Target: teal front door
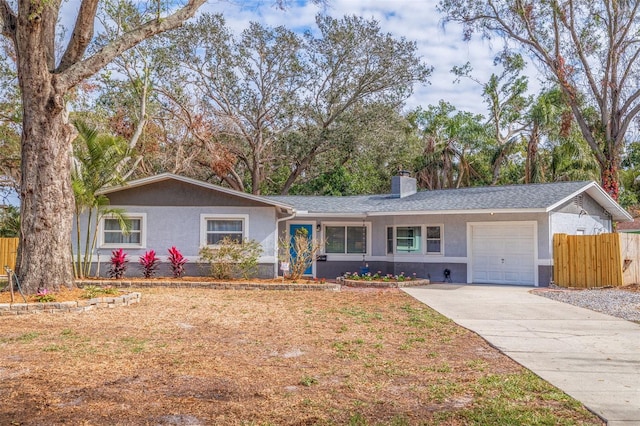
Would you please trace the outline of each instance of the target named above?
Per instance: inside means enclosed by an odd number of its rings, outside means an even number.
[[[297,254],[295,250],[294,237],[299,233],[305,233],[309,241],[311,241],[313,237],[313,224],[289,224],[289,233],[291,241],[290,247],[290,252],[292,260],[296,258]],[[304,275],[312,275],[312,265],[308,265],[310,266],[305,270]]]

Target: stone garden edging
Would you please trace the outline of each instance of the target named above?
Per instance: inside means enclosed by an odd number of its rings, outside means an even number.
[[[341,281],[343,285],[350,287],[365,288],[398,288],[409,287],[422,286],[430,284],[430,279],[416,279],[401,281],[397,281],[355,280],[345,278]]]
[[[98,297],[84,300],[61,302],[27,303],[0,303],[0,316],[28,314],[55,313],[78,312],[83,312],[95,309],[112,308],[123,306],[128,306],[135,303],[139,303],[141,299],[141,293],[137,292],[133,292],[124,295],[114,296]]]
[[[248,282],[223,282],[170,280],[140,280],[132,279],[130,280],[84,280],[75,282],[78,287],[90,285],[102,287],[109,286],[119,288],[147,288],[156,287],[179,288],[195,288],[210,289],[233,290],[282,290],[305,291],[337,291],[341,288],[339,284],[331,283],[270,283]]]

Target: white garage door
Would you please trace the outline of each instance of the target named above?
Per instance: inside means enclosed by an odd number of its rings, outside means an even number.
[[[472,282],[481,283],[535,285],[535,224],[530,222],[523,223],[495,224],[472,224],[470,228],[471,234],[471,255],[472,263],[471,268]]]

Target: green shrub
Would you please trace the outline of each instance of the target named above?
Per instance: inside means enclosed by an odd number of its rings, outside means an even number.
[[[44,288],[40,288],[37,292],[35,299],[37,302],[44,303],[49,302],[53,302],[55,301],[55,297],[48,289]]]
[[[87,299],[91,299],[96,297],[102,293],[102,289],[98,286],[93,285],[89,285],[84,287],[83,288],[84,291],[81,297]]]
[[[116,295],[120,293],[120,290],[112,286],[102,287],[94,285],[87,285],[82,288],[83,292],[84,291],[81,297],[86,299],[90,299],[98,297],[102,295]]]
[[[225,236],[216,247],[202,247],[199,252],[200,259],[200,263],[206,265],[211,276],[218,279],[226,279],[240,277],[247,279],[256,275],[258,268],[258,260],[262,252],[262,247],[258,241],[245,239],[242,243]]]

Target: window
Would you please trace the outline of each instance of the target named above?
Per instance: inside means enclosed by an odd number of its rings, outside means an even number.
[[[325,246],[325,253],[344,254],[362,254],[367,252],[367,230],[366,226],[325,226],[325,237],[326,241]]]
[[[232,240],[240,242],[243,240],[243,221],[240,219],[225,220],[215,219],[209,219],[207,222],[207,245],[218,245],[223,239],[227,237]]]
[[[411,227],[396,227],[396,253],[413,253],[421,251],[421,226],[415,226]]]
[[[427,254],[442,254],[441,228],[440,226],[426,226],[426,250]]]
[[[129,214],[124,216],[124,221],[128,229],[123,229],[120,220],[112,216],[104,217],[102,221],[101,240],[100,245],[104,247],[112,248],[129,247],[144,247],[145,243],[144,238],[145,214],[133,215]]]
[[[228,215],[223,216],[213,215],[201,215],[201,246],[205,246],[218,245],[225,237],[235,241],[242,242],[247,234],[247,226],[248,220],[246,215]]]
[[[409,226],[387,227],[387,240],[386,249],[387,254],[443,254],[442,229],[442,225],[429,225],[427,226]],[[421,235],[425,230],[425,238]],[[426,246],[423,251],[423,244]]]

